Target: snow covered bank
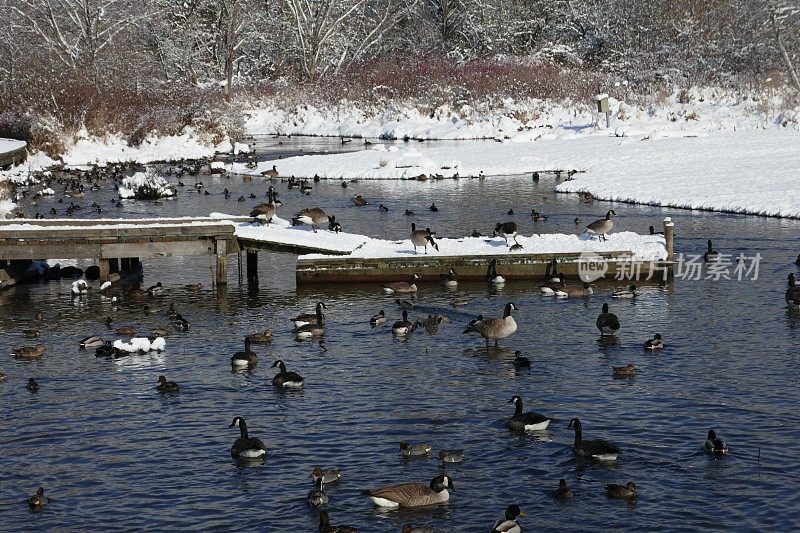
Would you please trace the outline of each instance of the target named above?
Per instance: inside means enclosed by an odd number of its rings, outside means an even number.
[[[313,135],[403,139],[497,139],[530,138],[546,133],[595,133],[598,123],[605,125],[605,119],[595,112],[595,102],[555,102],[534,99],[516,100],[507,98],[453,108],[445,105],[431,110],[424,99],[391,102],[383,105],[365,105],[345,101],[323,107],[303,105],[287,110],[278,103],[267,103],[261,108],[247,111],[246,131],[251,134]],[[687,91],[675,92],[663,100],[646,106],[623,102],[626,93],[617,91],[609,100],[612,130],[632,130],[647,133],[685,131],[703,132],[778,129],[784,128],[800,130],[800,107],[785,102],[780,96],[743,92],[737,93],[715,88],[698,88]]]
[[[132,176],[124,178],[118,189],[119,197],[125,199],[132,198],[148,200],[149,199],[156,199],[164,197],[172,197],[176,195],[175,187],[171,185],[162,177],[154,173],[146,172],[138,172]]]
[[[271,224],[249,223],[240,223],[236,225],[235,235],[239,238],[255,241],[267,241],[271,243],[294,246],[340,253],[350,253],[372,239],[366,236],[341,232],[337,234],[322,228],[315,234],[309,226],[291,226],[290,222],[274,216]],[[212,213],[211,217],[225,217],[225,215]]]

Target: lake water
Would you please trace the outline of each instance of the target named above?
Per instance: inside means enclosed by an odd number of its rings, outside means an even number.
[[[614,283],[600,284],[591,299],[552,300],[539,295],[538,281],[509,283],[501,290],[464,282],[454,291],[423,283],[410,316],[439,312],[453,319],[432,337],[418,331],[405,339],[392,337],[390,325],[401,313],[378,285],[294,286],[294,256],[260,253],[258,288],[240,283],[232,255],[228,290],[211,290],[211,258],[167,258],[144,260],[144,287],[162,281],[167,294],[152,301],[122,301],[116,309],[96,294],[80,300],[69,298],[69,281],[22,285],[0,293],[1,353],[38,341],[23,338],[22,329],[39,328],[48,353],[38,362],[24,362],[2,354],[0,368],[9,378],[0,385],[0,502],[3,530],[148,530],[253,529],[265,531],[317,531],[318,513],[305,504],[313,466],[342,468],[342,482],[328,487],[331,522],[355,525],[363,532],[399,531],[404,523],[428,524],[449,532],[487,531],[509,503],[518,503],[528,516],[520,521],[529,530],[745,530],[794,529],[800,522],[796,444],[800,423],[797,346],[800,341],[800,318],[786,310],[783,298],[786,276],[794,267],[800,221],[694,212],[600,202],[581,204],[575,196],[553,194],[554,177],[546,176],[537,184],[526,178],[416,182],[319,182],[307,198],[277,182],[284,218],[304,206],[319,206],[337,215],[346,230],[380,237],[405,238],[413,221],[447,236],[489,231],[513,207],[522,232],[573,232],[612,208],[619,214],[618,228],[643,231],[670,215],[676,223],[677,253],[702,253],[709,237],[720,252],[762,256],[758,280],[679,280],[665,286],[647,283],[636,301],[611,300]],[[210,196],[193,192],[194,178],[187,177],[177,200],[160,204],[131,201],[116,209],[110,180],[80,201],[103,205],[103,216],[203,215],[216,211],[245,215],[255,201],[235,202],[239,194],[265,196],[267,182],[200,176]],[[176,307],[191,323],[190,332],[169,335],[165,353],[108,360],[78,349],[78,339],[95,332],[116,339],[102,324],[108,315],[145,333],[169,319],[141,312],[142,304]],[[360,491],[398,482],[428,480],[445,470],[457,487],[448,505],[412,511],[379,511]],[[509,300],[517,305],[518,332],[490,350],[479,337],[460,333],[474,314],[499,315]],[[571,453],[573,416],[582,419],[585,438],[611,439],[622,449],[619,462],[609,465],[576,460]],[[230,460],[229,449],[239,431],[227,428],[236,415],[269,447],[263,465],[241,467]],[[519,436],[504,428],[513,394],[525,399],[525,407],[555,418],[547,431]],[[322,343],[295,341],[289,317],[312,309],[319,299],[328,303],[326,335]],[[251,372],[231,372],[229,359],[246,334],[268,328],[276,334],[272,345],[254,346],[261,360]],[[464,462],[442,468],[436,458],[405,461],[397,453],[399,440],[465,450]],[[306,378],[305,390],[288,394],[273,389],[271,363],[279,358]],[[605,302],[622,321],[618,344],[600,343],[594,320]],[[635,505],[606,498],[603,484],[636,481],[639,495]],[[709,458],[701,448],[710,427],[731,446],[728,458]],[[25,501],[41,484],[52,500],[43,512],[30,514]],[[179,396],[162,396],[154,390],[159,373],[182,385]],[[613,380],[609,366],[630,363],[640,368],[634,380]],[[576,494],[569,503],[556,502],[550,495],[564,477]],[[660,353],[644,352],[642,342],[660,331],[668,346]],[[259,147],[262,157],[296,150],[266,138]],[[533,360],[532,369],[517,371],[510,362],[516,349]],[[308,151],[336,150],[338,141],[308,140]],[[383,308],[390,323],[372,331],[368,319]],[[46,212],[57,204],[58,195],[28,209]],[[36,377],[42,389],[34,395],[23,388],[28,377]],[[533,207],[552,217],[536,224],[527,215]],[[355,208],[350,197],[362,193],[373,205]],[[191,294],[183,285],[202,281],[209,289]],[[469,299],[466,307],[451,307],[455,297]],[[45,313],[42,325],[34,320],[37,309]],[[226,186],[234,195],[229,201],[221,193]],[[75,217],[93,216],[84,208]]]

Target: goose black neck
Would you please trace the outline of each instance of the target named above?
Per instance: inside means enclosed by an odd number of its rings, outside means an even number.
[[[511,314],[512,309],[512,305],[510,303],[506,305],[503,318],[507,318],[512,315]]]
[[[523,410],[523,402],[519,398],[515,403],[515,415],[521,415]]]
[[[582,430],[580,422],[575,422],[574,425],[575,434],[574,445],[575,446],[577,447],[581,442],[582,438]]]
[[[240,436],[244,439],[248,439],[249,437],[247,428],[246,424],[244,420],[240,418],[239,421]]]

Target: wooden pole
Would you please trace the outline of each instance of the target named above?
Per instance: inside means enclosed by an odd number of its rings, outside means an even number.
[[[247,277],[248,283],[256,285],[258,284],[258,253],[255,251],[250,251],[248,250],[246,255]]]
[[[110,259],[100,259],[99,263],[99,267],[100,271],[99,278],[102,281],[107,281],[110,274]]]
[[[663,222],[664,233],[667,253],[667,267],[669,275],[672,276],[674,272],[674,223],[672,222],[670,217],[666,217]]]
[[[228,264],[227,251],[227,241],[224,239],[215,240],[216,266],[216,276],[215,281],[218,286],[227,284],[227,268]]]

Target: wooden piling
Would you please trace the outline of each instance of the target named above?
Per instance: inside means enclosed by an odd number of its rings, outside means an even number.
[[[246,256],[247,279],[249,284],[258,284],[258,253],[255,251],[249,251],[248,249]]]
[[[227,241],[223,239],[217,239],[215,242],[216,266],[216,274],[215,281],[217,285],[227,285],[227,268],[228,264],[227,249]]]
[[[107,281],[110,274],[110,259],[99,259],[99,271],[100,269],[99,279],[104,282]]]

